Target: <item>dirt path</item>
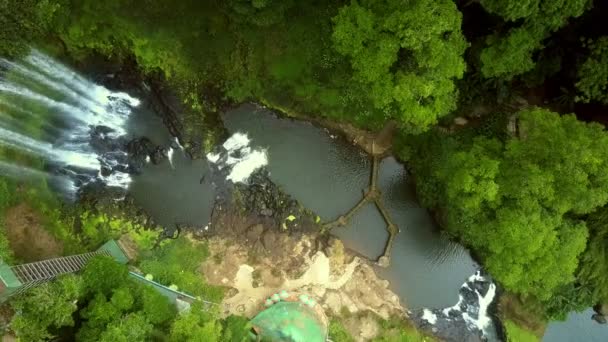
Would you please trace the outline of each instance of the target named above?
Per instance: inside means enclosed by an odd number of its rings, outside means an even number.
[[[27,204],[23,203],[7,209],[5,220],[5,226],[6,234],[12,249],[18,259],[28,262],[41,260],[62,255],[63,249],[62,244],[49,233],[44,227],[40,215]]]

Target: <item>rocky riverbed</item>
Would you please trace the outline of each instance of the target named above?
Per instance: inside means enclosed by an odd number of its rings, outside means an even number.
[[[114,76],[114,82],[136,84],[141,96],[151,97],[145,103],[159,115],[174,139],[160,145],[143,136],[120,142],[119,148],[127,153],[123,164],[127,165],[129,172],[135,174],[145,171],[146,165],[165,164],[171,160],[172,153],[183,149],[190,157],[207,159],[210,169],[200,180],[201,185],[211,187],[215,197],[209,221],[195,224],[175,222],[174,226],[164,226],[167,236],[190,233],[193,237],[209,241],[211,256],[200,269],[210,283],[231,288],[223,304],[225,313],[252,314],[261,308],[267,296],[280,290],[308,293],[317,299],[331,316],[341,319],[350,332],[360,340],[369,340],[379,332],[378,321],[369,317],[407,317],[408,313],[404,305],[389,287],[389,283],[378,276],[373,266],[354,252],[345,248],[339,240],[321,232],[320,218],[286,193],[271,180],[263,159],[264,151],[249,146],[246,137],[222,134],[225,138],[222,144],[210,149],[208,136],[218,134],[205,132],[208,122],[197,117],[158,79],[140,79],[121,81],[119,76]],[[149,228],[157,224],[141,210],[129,195],[119,202],[96,197],[102,189],[94,188],[82,195],[101,206],[118,207],[146,222]],[[479,331],[473,330],[466,324],[439,324],[427,331],[440,337],[481,336]],[[366,149],[375,149],[361,132],[330,126],[345,133],[349,141]],[[452,317],[460,311],[463,321],[466,313],[472,316],[476,302],[467,301],[465,306],[453,310]],[[412,313],[415,322],[425,329],[424,322],[415,318],[425,314]],[[225,132],[221,123],[216,123],[216,132]],[[106,189],[108,197],[112,199],[112,189]],[[386,148],[391,144],[387,139]]]

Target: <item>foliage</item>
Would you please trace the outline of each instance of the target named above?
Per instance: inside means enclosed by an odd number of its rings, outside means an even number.
[[[120,267],[113,258],[106,256],[102,256],[91,259],[88,263],[82,274],[82,278],[86,288],[92,293],[99,293],[107,296],[115,289],[125,282],[128,276],[128,271],[126,267]]]
[[[414,154],[428,156],[423,160],[414,160],[414,170],[418,177],[417,188],[424,205],[440,209],[442,222],[449,231],[478,252],[487,268],[497,280],[509,290],[547,300],[561,286],[573,282],[579,254],[584,250],[588,234],[585,224],[575,216],[585,214],[608,202],[608,176],[604,172],[608,159],[607,136],[600,125],[578,122],[573,115],[560,116],[543,109],[530,109],[519,112],[519,137],[510,139],[503,143],[487,137],[471,139],[465,135],[448,137],[432,134],[417,141],[418,150]]]
[[[44,340],[58,335],[62,327],[74,326],[74,315],[80,316],[75,338],[80,341],[148,341],[152,339],[182,341],[245,341],[250,327],[247,317],[231,316],[222,321],[216,309],[203,307],[201,302],[195,302],[188,312],[177,315],[174,304],[152,287],[127,276],[127,268],[108,257],[98,256],[89,262],[81,276],[70,275],[53,282],[41,285],[12,300],[11,304],[17,313],[10,325],[20,339],[30,341]]]
[[[577,90],[582,94],[576,97],[576,101],[585,102],[596,101],[604,104],[608,104],[608,36],[604,36],[594,40],[584,40],[584,44],[590,51],[586,59],[580,67],[578,71],[578,81],[576,85]]]
[[[124,217],[110,215],[103,213],[98,213],[84,210],[76,219],[80,227],[81,233],[81,242],[90,249],[98,247],[110,239],[117,239],[123,234],[128,234],[138,246],[141,250],[149,250],[154,246],[159,238],[160,232],[160,228],[149,229]]]
[[[328,333],[331,340],[335,342],[354,342],[354,339],[349,333],[339,320],[331,319],[329,325],[329,329]]]
[[[0,260],[5,263],[11,265],[14,261],[14,254],[11,248],[10,243],[6,235],[4,224],[0,218]]]
[[[561,1],[543,0],[480,0],[481,5],[489,12],[499,15],[507,21],[517,21],[517,23],[504,33],[498,32],[489,35],[486,42],[487,46],[481,53],[480,57],[482,65],[481,72],[486,77],[497,77],[509,80],[515,76],[522,74],[533,69],[535,65],[533,58],[534,53],[542,48],[542,41],[552,33],[566,24],[569,18],[580,16],[591,4],[591,0],[565,0]]]
[[[269,26],[284,21],[285,14],[294,4],[294,0],[231,0],[227,2],[229,6],[235,13],[235,19],[259,26]]]
[[[192,310],[179,316],[175,321],[171,329],[170,341],[180,342],[182,341],[205,342],[217,342],[221,341],[221,336],[222,327],[220,323],[215,319],[213,315],[206,312],[196,304],[192,309]]]
[[[590,236],[587,248],[581,257],[581,265],[578,271],[577,280],[584,288],[588,289],[591,293],[586,304],[604,303],[608,302],[608,207],[603,207],[591,214],[587,220]],[[577,297],[582,295],[579,293],[574,293]]]
[[[503,322],[503,324],[506,330],[507,340],[509,342],[537,342],[541,340],[538,337],[532,333],[519,326],[511,320],[507,320]]]
[[[67,14],[69,1],[65,0],[24,0],[20,1],[0,0],[0,56],[8,56],[12,57],[21,55],[27,52],[27,44],[39,39],[49,32],[53,28],[60,26]]]
[[[508,292],[504,292],[499,298],[499,302],[498,307],[499,311],[498,316],[501,322],[512,322],[518,327],[535,335],[540,340],[544,334],[548,323],[546,318],[544,305],[539,301],[532,297],[525,297]]]
[[[565,285],[563,285],[554,290],[552,296],[541,303],[544,311],[544,316],[549,320],[555,320],[564,321],[567,319],[567,315],[572,312],[581,312],[587,309],[596,303],[592,298],[591,288],[587,286],[580,286],[578,278],[576,281]],[[583,266],[585,262],[582,255],[580,265]]]
[[[78,299],[81,297],[83,289],[83,282],[79,277],[68,275],[54,282],[41,285],[11,301],[11,305],[17,314],[13,318],[10,325],[16,336],[22,340],[29,341],[35,341],[44,340],[53,336],[52,331],[64,326],[74,326],[73,314],[78,308]]]
[[[430,337],[423,334],[407,322],[396,318],[392,318],[388,320],[378,320],[380,327],[380,331],[378,336],[371,341],[375,342],[428,342],[434,340]]]
[[[11,250],[9,241],[6,235],[4,223],[4,213],[10,204],[12,198],[8,183],[4,178],[0,178],[0,260],[7,264],[11,264],[14,260],[14,255],[12,250]]]
[[[463,77],[465,66],[462,56],[467,45],[460,31],[461,15],[452,1],[415,0],[405,7],[400,1],[365,1],[355,2],[341,8],[337,16],[333,19],[335,23],[333,39],[336,50],[348,58],[354,71],[352,80],[369,89],[369,97],[374,107],[384,113],[385,116],[395,118],[410,131],[421,131],[436,122],[438,116],[444,115],[455,108],[456,94],[453,80]]]
[[[223,296],[222,289],[206,284],[202,276],[198,271],[200,265],[208,255],[208,251],[205,244],[195,243],[183,237],[177,239],[168,241],[159,248],[153,251],[151,255],[140,263],[140,269],[145,273],[152,274],[157,281],[168,286],[172,284],[177,285],[178,289],[196,296],[200,296],[205,300],[218,302]]]
[[[534,51],[540,48],[541,32],[529,30],[525,28],[515,28],[505,37],[494,35],[488,37],[486,42],[488,47],[481,52],[480,59],[482,65],[481,69],[482,73],[485,77],[500,77],[508,79],[516,75],[522,74],[533,69],[535,65],[533,58]]]
[[[153,326],[148,322],[143,314],[139,313],[132,313],[109,324],[100,336],[99,342],[142,342],[149,341]]]
[[[249,333],[251,328],[251,324],[246,317],[241,316],[229,315],[223,322],[223,341],[245,342],[249,340]]]

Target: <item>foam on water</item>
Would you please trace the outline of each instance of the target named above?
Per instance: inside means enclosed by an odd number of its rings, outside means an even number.
[[[425,308],[424,310],[423,308],[423,314],[422,318],[431,324],[435,324],[437,321],[437,316],[429,310]]]
[[[251,174],[258,169],[268,164],[268,159],[266,150],[262,149],[252,149],[249,145],[251,141],[247,135],[240,132],[236,132],[222,144],[223,151],[216,153],[210,153],[206,155],[209,162],[216,164],[219,170],[229,169],[226,179],[234,183],[246,183]]]
[[[447,318],[453,311],[462,313],[463,319],[470,325],[477,328],[486,334],[486,330],[492,322],[492,320],[488,314],[488,309],[495,297],[496,293],[496,285],[493,283],[489,284],[487,294],[483,295],[478,291],[470,288],[469,283],[486,281],[486,278],[482,276],[480,272],[477,272],[469,277],[466,283],[463,284],[461,288],[473,291],[477,294],[478,298],[477,312],[476,317],[473,316],[463,309],[464,297],[459,293],[459,301],[454,306],[443,309],[441,312]]]
[[[174,167],[173,164],[173,159],[174,149],[170,147],[167,154],[168,158],[168,160],[172,168]]]

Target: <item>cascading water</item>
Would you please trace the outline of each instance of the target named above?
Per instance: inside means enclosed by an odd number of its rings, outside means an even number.
[[[138,107],[141,101],[122,92],[113,92],[102,86],[93,83],[51,58],[36,50],[32,51],[21,63],[0,58],[0,145],[20,153],[40,158],[44,161],[45,168],[55,170],[70,182],[63,186],[63,190],[74,193],[83,186],[92,182],[100,181],[109,186],[127,188],[131,180],[128,172],[127,153],[115,148],[106,148],[124,140],[126,135],[126,124],[133,107]],[[45,175],[42,171],[30,169],[15,162],[3,161],[0,165],[0,173],[12,177],[34,177]]]

